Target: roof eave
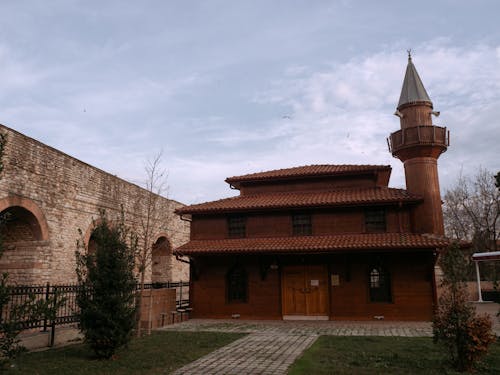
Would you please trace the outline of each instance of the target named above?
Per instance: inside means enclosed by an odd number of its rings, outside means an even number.
[[[262,176],[250,177],[254,174],[246,175],[229,177],[225,179],[225,182],[238,189],[241,187],[241,183],[263,182],[268,181],[287,181],[308,178],[319,178],[354,175],[376,174],[380,171],[392,171],[392,167],[389,165],[375,165],[368,169],[354,170],[331,172],[308,173],[292,175]],[[271,171],[267,171],[266,173]]]
[[[261,254],[272,255],[300,255],[323,254],[334,254],[357,253],[384,252],[432,252],[440,250],[443,246],[379,246],[375,247],[359,248],[347,247],[327,249],[300,249],[296,250],[284,249],[277,249],[269,250],[263,249],[257,250],[247,249],[225,250],[198,250],[180,249],[173,251],[174,255],[194,256],[197,255],[227,255],[234,254],[257,255]]]
[[[312,204],[294,205],[257,206],[255,207],[234,207],[193,210],[189,210],[187,206],[180,209],[176,209],[174,212],[179,215],[188,214],[211,214],[237,212],[248,212],[271,211],[293,209],[323,209],[337,207],[361,207],[377,205],[396,205],[401,203],[407,205],[417,204],[423,201],[423,198],[414,198],[408,199],[378,200],[358,202],[348,202],[336,204],[310,205]]]

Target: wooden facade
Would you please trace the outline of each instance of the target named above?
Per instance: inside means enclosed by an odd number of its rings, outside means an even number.
[[[436,301],[434,266],[438,251],[449,244],[442,236],[442,216],[437,169],[437,157],[446,150],[448,140],[445,128],[433,127],[431,120],[432,105],[410,59],[397,113],[401,120],[401,130],[392,134],[389,140],[390,152],[404,162],[408,190],[388,188],[391,167],[376,165],[316,165],[263,172],[229,178],[225,181],[240,192],[240,196],[184,207],[176,211],[183,219],[191,221],[191,241],[176,250],[176,254],[189,257],[191,265],[191,283],[190,296],[194,317],[209,318],[354,320],[380,319],[399,320],[430,320]]]
[[[380,253],[350,254],[306,256],[279,256],[266,262],[258,256],[241,255],[227,256],[204,256],[196,258],[199,274],[194,277],[190,294],[192,299],[193,317],[202,318],[230,318],[236,316],[246,319],[274,319],[293,318],[302,319],[357,320],[385,319],[390,320],[430,320],[432,316],[434,287],[433,282],[433,255],[428,252],[412,252],[402,254]],[[371,302],[370,297],[370,269],[382,260],[390,273],[391,300],[387,302]],[[237,262],[244,264],[248,273],[247,300],[234,302],[228,301],[226,276],[229,269]]]

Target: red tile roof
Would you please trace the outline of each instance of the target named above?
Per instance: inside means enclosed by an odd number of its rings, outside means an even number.
[[[225,181],[231,184],[236,182],[249,181],[259,181],[263,180],[302,177],[339,175],[348,174],[356,174],[368,172],[374,172],[382,170],[391,171],[391,165],[310,165],[308,166],[302,166],[255,173],[238,176],[228,177]]]
[[[398,250],[421,249],[433,249],[446,247],[449,243],[448,239],[417,234],[403,233],[378,233],[376,234],[348,234],[324,236],[306,236],[259,238],[223,239],[215,240],[193,240],[175,250],[176,254],[184,255],[205,254],[250,253],[317,253],[364,250]]]
[[[175,213],[182,214],[201,213],[224,212],[248,210],[288,208],[320,207],[382,203],[407,202],[417,202],[423,199],[420,196],[408,193],[406,190],[383,187],[375,187],[371,188],[342,189],[331,191],[284,192],[266,193],[238,196],[215,201],[187,206],[177,209]]]

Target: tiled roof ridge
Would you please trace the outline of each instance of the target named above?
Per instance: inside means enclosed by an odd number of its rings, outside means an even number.
[[[239,252],[247,253],[258,252],[276,252],[280,253],[295,252],[317,252],[337,250],[341,250],[406,249],[422,249],[443,248],[449,245],[450,240],[444,237],[439,239],[415,233],[403,233],[395,232],[393,233],[348,233],[313,236],[292,236],[225,239],[192,240],[176,249],[175,253],[181,254],[198,253],[211,253],[218,252],[222,253]]]
[[[373,170],[387,170],[391,169],[391,165],[359,164],[313,164],[309,165],[299,166],[258,172],[235,176],[228,177],[225,181],[229,183],[234,182],[241,181],[262,180],[278,178],[295,177],[317,175],[331,175],[361,172]],[[314,169],[326,169],[330,168],[330,170],[324,170],[314,171]]]
[[[408,190],[400,188],[395,188],[384,186],[372,186],[368,187],[332,187],[331,189],[311,190],[284,191],[268,192],[260,192],[251,194],[239,195],[223,198],[216,200],[197,203],[191,205],[187,205],[186,208],[192,206],[196,206],[205,204],[210,203],[214,203],[223,201],[234,200],[242,198],[247,198],[263,196],[272,196],[295,195],[311,195],[321,193],[331,193],[343,191],[350,191],[350,192],[378,190],[385,190],[396,191],[400,192],[405,193],[409,196],[412,196],[416,198],[421,198],[421,196],[409,192]]]
[[[252,194],[235,196],[212,201],[195,204],[183,207],[175,211],[178,213],[194,211],[202,212],[205,211],[217,211],[225,209],[216,206],[222,204],[227,204],[231,202],[248,201],[260,199],[262,200],[275,198],[281,201],[289,197],[307,197],[322,196],[334,193],[340,193],[344,192],[352,195],[382,191],[398,193],[402,195],[401,197],[394,197],[395,201],[401,199],[406,201],[421,200],[422,196],[411,193],[404,189],[381,186],[373,186],[369,187],[338,187],[326,190],[305,190],[297,191],[275,192],[256,193]],[[384,198],[372,200],[374,201],[387,202],[391,199]],[[361,199],[352,199],[352,201],[364,201]],[[253,206],[248,208],[256,208]]]

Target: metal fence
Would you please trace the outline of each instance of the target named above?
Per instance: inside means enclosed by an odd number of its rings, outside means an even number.
[[[9,323],[15,323],[21,330],[25,330],[41,328],[46,331],[50,328],[54,330],[55,326],[69,324],[78,322],[78,318],[79,308],[76,301],[77,295],[81,287],[77,284],[57,285],[51,285],[48,283],[45,285],[26,285],[12,286],[9,291],[9,302],[4,306],[0,312],[0,322]],[[53,320],[46,316],[42,319],[34,321],[29,319],[28,316],[16,316],[12,313],[16,306],[20,306],[27,303],[35,303],[41,300],[48,300],[52,298],[54,302],[63,299],[63,303],[58,309]],[[189,282],[181,281],[176,282],[150,283],[144,285],[144,289],[172,288],[176,288],[176,308],[184,308],[189,306]],[[141,287],[137,285],[137,291]]]

